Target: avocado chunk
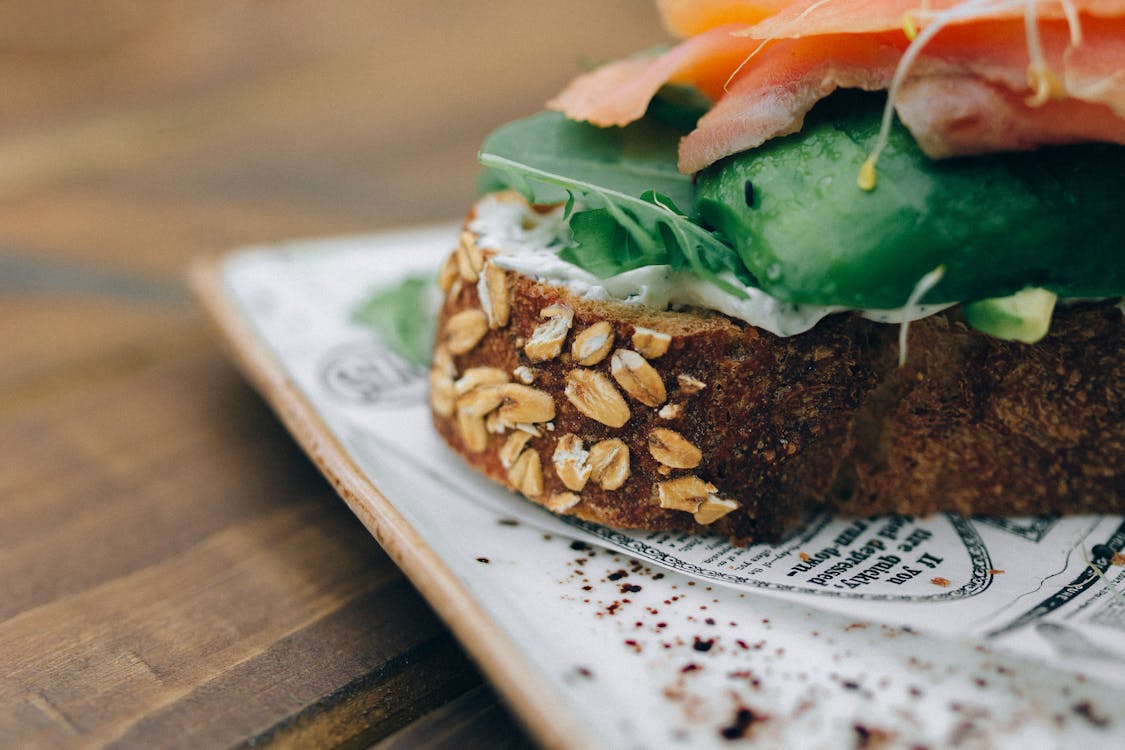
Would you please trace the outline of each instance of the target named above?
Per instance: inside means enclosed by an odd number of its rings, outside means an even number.
[[[1001,339],[1019,341],[1025,343],[1035,343],[1045,336],[1049,329],[1057,295],[1047,290],[1039,288],[1027,288],[1010,296],[977,301],[962,306],[962,313],[971,326],[980,331]]]

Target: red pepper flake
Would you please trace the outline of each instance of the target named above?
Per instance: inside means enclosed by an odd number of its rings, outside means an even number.
[[[680,669],[681,673],[688,673],[700,670],[703,668],[699,665],[694,663],[689,663]]]
[[[933,577],[930,582],[935,585],[941,587],[945,588],[950,586],[951,582],[947,579],[943,577]]]
[[[642,590],[642,586],[635,584],[621,584],[620,589],[621,593],[634,593],[638,592]]]
[[[1077,715],[1084,719],[1096,728],[1104,728],[1110,725],[1110,720],[1105,716],[1098,713],[1090,701],[1083,701],[1073,706],[1072,711]]]
[[[741,707],[737,711],[733,721],[729,726],[725,727],[720,730],[720,736],[727,740],[735,740],[743,738],[747,736],[749,731],[754,723],[767,720],[768,716],[756,713],[749,708]]]
[[[855,724],[853,727],[856,741],[855,746],[858,750],[865,750],[869,748],[876,748],[885,746],[890,740],[896,736],[895,734],[886,730],[880,728],[870,727],[860,724]]]

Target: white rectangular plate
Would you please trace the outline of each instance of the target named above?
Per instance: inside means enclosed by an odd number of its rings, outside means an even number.
[[[357,515],[459,637],[538,740],[547,746],[608,748],[727,747],[736,740],[763,747],[915,746],[1049,747],[1125,739],[1125,603],[1097,576],[1090,582],[1077,540],[1111,543],[1122,519],[1101,517],[992,525],[947,517],[876,521],[849,535],[850,520],[823,519],[813,530],[780,546],[736,550],[717,539],[617,533],[583,524],[567,524],[475,475],[448,451],[430,428],[424,373],[402,362],[350,316],[371,289],[413,272],[432,272],[456,240],[455,226],[362,237],[320,240],[244,250],[195,266],[192,283],[244,371]],[[907,567],[925,552],[906,543],[918,528],[964,552],[951,561],[927,547],[944,567],[896,584],[868,575],[859,563],[891,554]],[[1047,618],[1042,603],[1069,591],[1076,579],[1085,587]],[[1019,564],[1050,534],[1072,541],[1038,548],[1041,570]],[[817,580],[832,564],[855,553],[856,569]],[[975,597],[975,621],[966,624],[963,603]],[[1014,623],[1013,638],[995,632]]]

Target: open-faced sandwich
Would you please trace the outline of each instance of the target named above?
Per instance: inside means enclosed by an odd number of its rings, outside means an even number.
[[[1125,194],[1125,0],[667,0],[658,3],[666,25],[681,41],[581,75],[539,115],[502,127],[483,145],[484,190],[439,278],[444,297],[430,380],[435,426],[470,465],[553,511],[621,528],[718,531],[737,541],[777,540],[819,506],[854,515],[955,511],[966,514],[1014,515],[1125,511],[1125,225],[1119,213]]]

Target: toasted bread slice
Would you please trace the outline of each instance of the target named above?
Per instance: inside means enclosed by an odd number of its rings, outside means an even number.
[[[430,383],[435,426],[450,446],[478,470],[552,511],[623,529],[717,531],[738,543],[778,540],[798,527],[810,511],[828,506],[848,515],[925,514],[947,510],[969,515],[1020,515],[1125,511],[1125,321],[1113,302],[1067,306],[1058,310],[1048,337],[1033,345],[1002,341],[974,331],[960,320],[957,308],[911,323],[907,364],[898,366],[898,327],[847,314],[832,315],[804,334],[782,338],[709,310],[664,311],[586,299],[497,266],[468,228],[442,273],[443,304]]]

